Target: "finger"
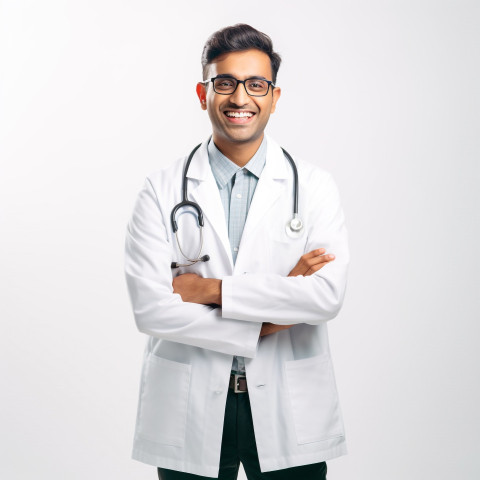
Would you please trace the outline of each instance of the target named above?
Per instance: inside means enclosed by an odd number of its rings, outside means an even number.
[[[319,263],[326,262],[333,260],[334,260],[335,256],[334,254],[330,254],[326,255],[320,255],[312,258],[309,262],[310,265],[315,265]]]
[[[289,274],[288,276],[292,276],[305,275],[309,269],[313,266],[317,264],[321,264],[322,266],[332,260],[327,256],[320,256],[310,260],[300,261]]]
[[[320,248],[311,251],[305,254],[300,259],[307,260],[313,257],[324,254],[326,252],[325,248]]]
[[[323,258],[315,263],[313,263],[305,268],[303,275],[306,276],[310,275],[315,272],[322,268],[329,263],[335,259],[334,255],[330,255],[326,256],[323,256]]]
[[[307,276],[312,274],[316,272],[322,268],[332,260],[328,260],[330,261],[314,265],[308,269],[304,276]]]
[[[335,256],[332,254],[328,254],[330,255],[322,255],[316,256],[304,261],[303,264],[307,269],[311,267],[320,263],[323,263],[328,262],[334,260]]]
[[[312,251],[302,256],[297,264],[288,276],[292,276],[305,275],[311,266],[321,263],[322,264],[327,263],[335,258],[334,254],[324,255],[320,254],[318,255],[314,255],[318,252],[325,252],[325,248],[321,248]]]

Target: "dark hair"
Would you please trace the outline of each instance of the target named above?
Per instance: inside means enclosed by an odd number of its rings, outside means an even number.
[[[225,53],[240,51],[251,49],[257,49],[265,53],[270,57],[273,83],[275,83],[281,60],[280,55],[273,51],[273,45],[270,37],[247,24],[235,24],[235,25],[224,28],[213,33],[206,42],[203,51],[201,60],[202,66],[203,79],[207,78],[206,77],[209,64],[216,58]]]

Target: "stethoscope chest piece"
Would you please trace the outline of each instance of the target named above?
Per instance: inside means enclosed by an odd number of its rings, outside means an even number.
[[[285,224],[285,228],[287,235],[291,238],[299,238],[303,236],[304,230],[303,222],[302,221],[298,216],[298,214],[295,214],[293,218]]]

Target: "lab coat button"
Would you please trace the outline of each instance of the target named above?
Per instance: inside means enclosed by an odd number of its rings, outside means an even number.
[[[221,390],[217,390],[216,389],[215,394],[217,394],[217,395],[222,393],[222,391]]]
[[[265,387],[265,384],[259,384],[258,383],[257,388],[260,388]]]

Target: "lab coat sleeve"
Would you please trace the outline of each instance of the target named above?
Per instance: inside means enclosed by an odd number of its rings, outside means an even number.
[[[167,235],[166,227],[156,194],[148,177],[142,190],[139,194],[132,215],[127,227],[125,249],[125,271],[128,290],[138,330],[151,336],[212,350],[227,354],[254,357],[256,353],[261,326],[232,319],[222,318],[221,309],[195,303],[183,302],[180,295],[173,292],[171,263],[172,259],[171,248]]]
[[[250,273],[234,276],[227,276],[222,279],[222,312],[225,317],[251,322],[267,322],[283,325],[305,323],[313,325],[333,319],[341,309],[346,289],[347,275],[349,259],[347,232],[344,220],[344,214],[341,207],[338,189],[331,175],[327,174],[321,182],[316,182],[315,188],[310,190],[308,223],[306,227],[308,236],[304,253],[323,247],[326,248],[326,252],[335,254],[335,259],[310,276],[287,277],[289,271],[283,276],[278,274],[260,273]],[[299,259],[293,262],[294,266]]]

